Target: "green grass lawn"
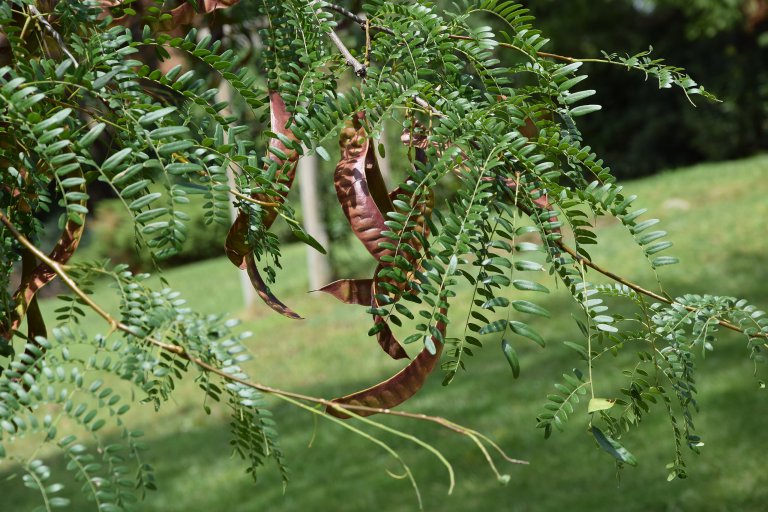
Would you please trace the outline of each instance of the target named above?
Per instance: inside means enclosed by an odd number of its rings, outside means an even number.
[[[701,411],[695,422],[706,444],[701,455],[689,454],[689,479],[667,482],[665,465],[674,457],[669,425],[660,406],[641,428],[625,438],[625,445],[639,458],[639,466],[617,472],[610,456],[597,449],[586,429],[587,411],[575,412],[565,431],[545,441],[534,420],[558,376],[576,364],[572,352],[560,342],[580,337],[570,314],[578,311],[562,290],[549,283],[554,292],[539,302],[554,314],[550,321],[534,323],[549,347],[518,343],[523,375],[515,381],[494,337],[489,336],[484,349],[468,362],[469,372],[460,374],[451,386],[443,388],[438,374],[402,409],[443,416],[492,436],[513,457],[530,461],[530,465],[513,465],[497,460],[500,470],[512,476],[506,487],[498,483],[474,445],[466,439],[430,424],[387,418],[381,421],[419,436],[440,449],[454,465],[458,484],[450,497],[446,472],[432,455],[399,438],[385,437],[413,469],[427,510],[459,511],[488,510],[540,511],[559,510],[685,511],[766,510],[768,499],[767,449],[768,407],[741,338],[724,334],[714,353],[697,363]],[[257,485],[244,472],[242,461],[229,455],[227,413],[216,409],[207,417],[193,383],[185,383],[158,414],[149,406],[134,406],[127,419],[146,432],[150,461],[156,468],[160,491],[149,494],[141,511],[387,511],[416,510],[417,503],[408,481],[388,476],[401,471],[382,449],[326,421],[271,400],[293,476],[285,492],[276,471],[264,467]],[[332,298],[307,295],[304,248],[296,245],[285,248],[284,271],[275,292],[307,320],[290,322],[262,305],[248,314],[239,311],[240,292],[237,271],[223,258],[168,271],[167,278],[197,310],[228,313],[244,318],[243,328],[254,333],[249,343],[255,358],[247,367],[254,380],[281,388],[330,398],[368,386],[397,371],[402,364],[389,360],[366,334],[370,322],[363,309],[336,303]],[[768,216],[768,156],[740,161],[699,166],[625,184],[627,192],[639,194],[638,206],[648,206],[676,244],[669,252],[681,258],[681,265],[661,269],[665,290],[672,295],[690,292],[740,296],[767,310],[768,255],[764,221]],[[611,223],[600,228],[601,248],[591,252],[595,261],[651,288],[656,285],[642,254],[621,226]],[[17,479],[5,480],[14,467],[7,461],[0,464],[0,511],[30,511],[40,500]],[[598,392],[610,396],[629,361],[621,358],[595,368]],[[461,294],[453,304],[456,330],[469,295]],[[97,291],[96,299],[114,308],[114,300],[107,289]],[[61,460],[50,459],[52,471],[65,474]],[[92,504],[75,501],[72,510],[94,510]],[[80,495],[71,489],[65,494],[78,501]],[[56,303],[46,302],[43,310],[50,312]],[[93,332],[104,327],[93,318]]]

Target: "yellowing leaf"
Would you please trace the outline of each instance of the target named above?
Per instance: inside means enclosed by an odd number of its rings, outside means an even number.
[[[593,398],[589,401],[588,408],[588,413],[591,413],[612,408],[616,401],[615,399]]]

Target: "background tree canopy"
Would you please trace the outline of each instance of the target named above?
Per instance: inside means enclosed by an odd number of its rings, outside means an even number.
[[[653,47],[654,53],[687,70],[723,101],[717,104],[697,102],[698,108],[693,109],[684,97],[669,91],[658,92],[655,82],[649,80],[643,87],[636,78],[618,68],[596,64],[585,64],[585,71],[590,77],[585,84],[599,90],[596,100],[604,106],[603,116],[586,118],[580,126],[590,142],[621,177],[644,176],[660,170],[708,160],[721,160],[751,155],[768,148],[768,31],[768,8],[763,1],[748,1],[618,0],[575,0],[564,2],[553,0],[536,0],[525,2],[540,21],[540,26],[553,40],[552,51],[575,56],[599,56],[601,51],[634,54]]]
[[[390,456],[421,502],[417,478],[390,439],[408,441],[436,457],[454,488],[453,464],[427,438],[386,422],[391,418],[425,423],[470,440],[500,484],[511,481],[501,464],[522,464],[486,434],[440,415],[413,413],[398,407],[420,393],[434,373],[445,387],[483,373],[475,356],[489,350],[508,367],[507,382],[527,376],[534,357],[552,346],[541,332],[568,309],[545,298],[556,289],[569,298],[572,334],[558,346],[568,352],[566,367],[548,381],[543,404],[531,418],[546,439],[579,422],[596,448],[619,468],[639,463],[628,443],[651,416],[666,421],[669,481],[688,477],[689,454],[705,445],[694,421],[699,411],[696,358],[715,351],[722,330],[739,334],[755,372],[765,358],[768,317],[745,298],[705,293],[669,293],[660,275],[678,261],[661,223],[625,191],[580,126],[601,111],[583,68],[595,63],[635,77],[632,88],[606,75],[599,83],[638,108],[654,104],[633,89],[643,77],[677,93],[670,102],[719,100],[682,69],[628,43],[628,55],[585,47],[588,57],[571,56],[551,43],[524,5],[504,0],[466,0],[442,7],[431,2],[373,0],[344,6],[324,1],[54,1],[14,0],[0,4],[0,248],[0,459],[12,478],[39,493],[42,510],[70,506],[62,472],[98,510],[134,510],[146,491],[157,488],[151,453],[131,409],[161,410],[192,380],[203,412],[229,417],[230,446],[254,478],[262,465],[272,462],[284,484],[290,479],[274,400],[361,437]],[[382,380],[378,372],[325,397],[272,386],[252,360],[292,337],[273,333],[258,339],[219,312],[190,306],[162,271],[208,241],[194,236],[202,223],[226,254],[231,278],[246,277],[270,321],[301,324],[302,301],[284,300],[286,236],[324,254],[328,248],[305,229],[290,194],[293,185],[328,189],[347,237],[355,242],[360,266],[316,291],[347,305],[348,315],[365,317],[376,360],[392,372]],[[107,191],[131,224],[131,242],[146,253],[147,274],[110,260],[74,258],[93,221],[94,196]],[[616,272],[599,227],[619,226],[634,258],[644,264],[646,284]],[[667,123],[645,109],[641,115],[607,116],[591,129],[642,141],[639,124]],[[682,11],[654,3],[609,4],[654,26],[654,17]],[[312,155],[331,163],[319,186],[297,170]],[[56,280],[66,289],[52,314],[40,305],[40,290]],[[387,153],[400,164],[393,184],[386,181],[379,162]],[[729,24],[709,30],[705,17],[689,33],[726,34]],[[221,293],[222,283],[193,276],[211,297]],[[67,461],[58,473],[40,454],[52,451]],[[545,14],[556,35],[569,11]],[[286,228],[282,237],[271,228],[279,218]],[[745,84],[754,108],[763,101]],[[113,290],[109,300],[96,291],[106,285]]]

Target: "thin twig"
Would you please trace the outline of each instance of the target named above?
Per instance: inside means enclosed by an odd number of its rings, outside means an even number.
[[[611,272],[579,254],[573,249],[565,244],[560,240],[555,242],[557,246],[578,261],[611,279],[630,288],[635,291],[659,301],[670,305],[678,303],[654,292],[646,289]],[[745,333],[742,328],[726,320],[716,319],[719,325],[731,330],[741,333]],[[768,333],[760,332],[749,335],[752,337],[759,337],[768,338]],[[699,309],[691,306],[679,304],[688,311],[696,311]]]
[[[564,244],[561,239],[554,242],[559,248],[571,255],[574,259],[613,280],[629,287],[639,293],[643,294],[661,302],[671,304],[674,302],[667,298],[652,291],[644,288],[619,276],[616,274],[603,268],[579,254],[572,248]]]
[[[425,100],[416,94],[413,98],[415,103],[421,107],[426,110],[434,116],[444,118],[448,116],[434,107]]]
[[[260,205],[266,207],[272,208],[276,208],[280,206],[280,203],[274,202],[267,202],[259,200],[241,193],[233,188],[228,191],[233,195],[239,198],[244,201],[251,203]]]
[[[586,63],[597,63],[619,65],[624,65],[624,64],[606,59],[592,58],[576,58],[540,51],[536,51],[536,56],[573,63],[579,62]],[[352,12],[340,6],[325,2],[324,7],[330,10],[334,11],[351,20],[364,28],[366,27],[367,19]],[[516,50],[532,58],[532,55],[520,47],[511,43],[496,41],[496,44],[501,47]],[[373,31],[383,32],[393,36],[397,34],[387,27],[370,24],[369,29]],[[476,38],[469,36],[457,34],[449,34],[447,37],[451,39],[458,40],[476,41]]]
[[[396,35],[394,31],[386,27],[370,24],[368,20],[351,12],[340,6],[325,2],[324,7],[339,13],[359,24],[366,32],[366,49],[370,44],[370,31],[380,31],[392,35]],[[361,77],[365,77],[367,73],[367,67],[354,58],[335,32],[331,31],[329,35],[331,39],[345,58],[347,62],[353,69],[356,75]],[[414,98],[415,103],[432,115],[436,117],[448,117],[443,113],[435,108],[417,94]],[[366,52],[370,51],[367,48]]]
[[[364,28],[369,20],[352,12],[338,5],[325,2],[324,5],[327,9],[334,11],[348,18]],[[369,24],[370,30],[373,30],[383,32],[393,36],[397,34],[391,29],[387,27]]]
[[[455,476],[453,468],[449,461],[435,448],[428,443],[412,435],[381,424],[361,415],[351,412],[351,416],[362,422],[401,438],[408,440],[430,452],[445,466],[449,476],[449,484],[448,495],[452,494],[455,484]],[[335,403],[332,408],[339,412],[344,410],[339,403]],[[495,470],[492,461],[490,466]],[[346,415],[348,412],[344,412]]]
[[[321,411],[302,402],[285,396],[277,396],[281,399],[297,407],[302,408],[313,414],[315,419],[321,414],[327,419],[377,445],[378,445],[390,454],[400,465],[405,472],[404,476],[408,478],[411,483],[418,501],[419,510],[423,510],[423,505],[420,490],[413,474],[409,467],[398,453],[389,445],[383,441],[339,418],[330,415],[326,415]],[[449,495],[454,485],[453,474],[453,470],[449,462],[443,458],[440,460],[448,465],[450,477],[449,490]],[[379,427],[380,425],[367,419],[367,422]],[[363,420],[362,416],[357,416],[357,418]],[[436,451],[434,448],[427,444],[431,449]]]
[[[59,46],[62,51],[71,61],[76,69],[80,66],[79,65],[76,59],[68,49],[61,36],[53,27],[34,5],[28,5],[29,10],[43,27],[44,29],[48,31]]]
[[[393,30],[385,26],[370,24],[368,19],[358,15],[340,6],[326,2],[323,7],[336,12],[358,24],[361,28],[373,31],[382,32],[393,36],[397,35]],[[521,48],[510,43],[496,42],[500,46],[505,47],[510,49],[514,49],[530,56],[530,55]],[[454,34],[449,34],[447,37],[451,39],[476,41],[474,37]],[[550,55],[553,57],[558,57],[560,56]],[[539,56],[545,56],[540,54]]]
[[[559,239],[554,242],[560,249],[566,252],[577,261],[615,281],[637,292],[669,305],[678,304],[689,311],[696,311],[699,309],[692,306],[677,303],[677,302],[638,285],[602,267],[583,256]],[[719,325],[739,333],[746,334],[742,328],[730,322],[720,319],[716,319]],[[748,335],[754,337],[768,338],[768,333],[760,332]],[[535,214],[530,209],[521,204],[516,205],[529,215]]]
[[[580,62],[587,62],[602,63],[617,64],[613,62],[605,59],[585,58],[577,58],[539,51],[537,55],[541,57],[551,58],[557,60],[573,63]]]
[[[331,30],[327,33],[331,40],[345,59],[348,65],[349,65],[353,68],[355,75],[361,78],[365,78],[367,74],[367,70],[366,66],[354,57],[335,32]]]

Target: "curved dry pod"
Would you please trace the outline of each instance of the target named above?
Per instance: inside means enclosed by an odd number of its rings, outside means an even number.
[[[357,128],[347,127],[340,136],[341,159],[336,168],[334,179],[338,198],[347,219],[353,231],[369,252],[379,263],[372,280],[341,280],[330,284],[319,290],[333,295],[343,302],[378,307],[374,288],[380,269],[391,264],[380,261],[386,256],[393,256],[400,252],[412,264],[416,263],[411,251],[398,251],[381,247],[380,243],[388,240],[381,232],[388,229],[384,222],[387,212],[397,211],[392,201],[407,193],[400,187],[388,193],[378,165],[374,149],[362,126],[358,123]],[[394,359],[408,358],[407,353],[395,336],[384,317],[374,314],[374,323],[378,328],[376,335],[378,342],[384,351]],[[432,207],[432,196],[419,210],[415,230],[425,234],[429,233],[425,219]],[[418,253],[423,249],[416,238],[410,244]],[[393,283],[402,293],[406,283]]]
[[[275,311],[289,318],[296,319],[301,319],[303,318],[288,307],[273,295],[268,287],[261,277],[253,255],[249,254],[246,258],[246,269],[253,285],[261,299]]]
[[[373,284],[373,279],[342,279],[333,282],[317,290],[332,295],[345,304],[354,304],[367,306],[371,304],[371,288]]]
[[[340,140],[341,157],[334,174],[334,180],[338,200],[355,236],[359,239],[371,255],[379,262],[384,255],[391,255],[392,251],[381,247],[379,244],[382,240],[382,232],[386,230],[384,214],[371,193],[367,176],[368,173],[375,174],[376,163],[375,156],[371,151],[370,139],[366,135],[362,126],[358,129],[349,128],[343,129]]]
[[[240,212],[229,230],[225,243],[225,252],[232,263],[242,270],[247,270],[257,294],[275,311],[290,318],[302,318],[286,306],[273,295],[259,274],[258,268],[253,257],[253,252],[247,241],[250,220],[247,214]],[[272,138],[269,145],[288,157],[285,161],[270,151],[268,157],[279,166],[276,178],[281,180],[289,190],[294,180],[298,158],[298,154],[295,150],[287,148],[283,142],[277,138]],[[291,130],[286,127],[290,117],[284,102],[277,91],[270,91],[270,122],[273,133],[280,134],[292,140],[296,140]],[[265,203],[275,203],[282,204],[288,193],[287,189],[276,197],[260,193],[253,193],[252,198]],[[276,207],[265,207],[262,220],[265,229],[269,229],[276,219],[277,213]]]
[[[245,256],[251,252],[247,243],[247,235],[249,220],[241,211],[229,231],[225,244],[225,250],[230,260],[241,269],[245,268]],[[298,153],[294,150],[288,149],[280,139],[274,138],[270,140],[269,146],[288,156],[288,160],[283,160],[269,151],[268,155],[269,159],[277,163],[279,167],[276,178],[282,181],[289,190],[294,181],[298,158]],[[273,133],[280,134],[292,140],[296,140],[291,130],[285,127],[290,118],[284,102],[277,91],[270,91],[270,126]],[[282,203],[289,192],[285,191],[276,197],[260,193],[252,193],[252,198],[265,203]],[[269,229],[276,219],[277,211],[274,207],[265,207],[262,222],[265,229]]]
[[[348,304],[352,304],[376,307],[375,300],[373,293],[374,279],[343,279],[331,283],[317,290],[332,295],[342,302]],[[374,314],[374,325],[384,324],[376,334],[378,343],[384,351],[394,359],[401,359],[410,357],[396,338],[385,320],[380,316]]]
[[[442,353],[443,345],[433,335],[432,340],[435,346],[435,353],[431,354],[426,348],[422,349],[418,356],[399,372],[385,381],[371,387],[340,398],[334,399],[335,403],[347,405],[361,406],[380,409],[388,409],[396,406],[404,402],[416,394],[422,387],[429,375],[434,369]],[[340,418],[349,418],[349,415],[329,405],[325,412]],[[369,416],[376,413],[376,411],[349,409],[359,416]],[[446,325],[438,321],[437,328],[444,336]],[[440,312],[445,315],[447,309],[441,308]]]

